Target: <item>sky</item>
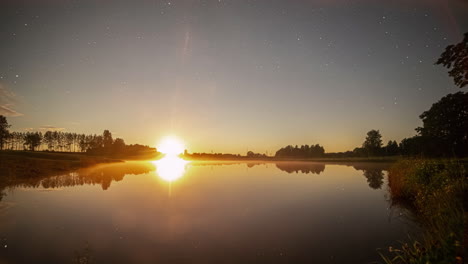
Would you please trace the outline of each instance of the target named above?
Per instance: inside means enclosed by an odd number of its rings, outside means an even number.
[[[6,115],[13,131],[35,131],[58,130],[99,135],[105,128],[128,143],[137,143],[154,146],[165,136],[174,135],[182,139],[190,152],[224,152],[245,154],[248,150],[271,154],[285,145],[322,144],[327,152],[351,150],[361,145],[368,130],[379,129],[385,142],[415,135],[415,128],[421,125],[419,115],[446,94],[459,91],[443,67],[434,63],[447,45],[458,43],[468,28],[468,2],[461,0],[433,1],[375,0],[277,0],[149,1],[59,1],[5,0],[0,3],[0,114]]]

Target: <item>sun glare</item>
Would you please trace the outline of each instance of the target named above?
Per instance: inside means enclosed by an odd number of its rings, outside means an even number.
[[[172,182],[182,177],[184,174],[186,170],[186,166],[189,162],[175,156],[168,156],[170,157],[165,157],[160,160],[153,162],[156,166],[156,171],[158,176],[164,180],[168,182]]]
[[[159,151],[168,156],[176,156],[183,153],[185,149],[185,146],[183,142],[179,139],[175,137],[171,136],[172,137],[167,137],[163,139],[157,147],[158,151]]]

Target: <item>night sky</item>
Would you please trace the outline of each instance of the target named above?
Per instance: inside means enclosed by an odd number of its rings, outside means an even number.
[[[433,64],[447,45],[457,43],[468,30],[468,3],[464,1],[354,1],[350,0],[244,1],[225,0],[203,1],[68,1],[7,1],[0,3],[0,114],[6,115],[15,131],[44,131],[52,129],[85,133],[101,133],[106,128],[129,143],[140,143],[154,146],[161,137],[172,134],[184,139],[189,151],[246,153],[247,149],[257,152],[273,151],[288,144],[322,144],[327,151],[345,151],[361,145],[369,129],[380,129],[385,142],[391,139],[400,140],[415,134],[414,128],[421,125],[419,115],[444,95],[458,91],[444,68]]]

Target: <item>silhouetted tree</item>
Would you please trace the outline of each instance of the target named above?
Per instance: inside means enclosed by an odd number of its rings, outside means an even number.
[[[4,145],[8,139],[9,133],[8,129],[10,126],[7,121],[6,117],[2,115],[0,115],[0,150],[2,150]]]
[[[265,158],[266,156],[265,154],[255,153],[252,151],[248,151],[246,155],[246,157],[251,158]]]
[[[42,134],[39,132],[27,132],[24,139],[24,146],[28,148],[29,150],[34,151],[39,146],[40,146],[42,138]]]
[[[102,141],[104,149],[108,150],[112,147],[113,141],[112,135],[110,131],[108,130],[104,130],[102,138]]]
[[[275,155],[277,157],[299,158],[306,158],[321,157],[324,155],[325,151],[323,147],[318,144],[314,145],[303,145],[300,147],[296,145],[295,147],[289,145],[277,151]]]
[[[120,153],[124,150],[126,145],[125,144],[124,140],[120,138],[116,138],[113,143],[112,148],[112,152],[115,153]]]
[[[11,132],[10,134],[9,132],[7,147],[11,150],[19,150],[21,145],[23,145],[24,137],[22,133],[18,132]]]
[[[397,142],[395,141],[390,140],[384,148],[385,154],[391,156],[399,154],[399,147]]]
[[[458,87],[462,88],[468,84],[468,32],[464,34],[464,39],[459,43],[455,45],[451,45],[447,46],[445,50],[435,64],[441,64],[445,67],[449,69],[449,76],[453,78],[455,83]]]
[[[363,147],[359,147],[355,148],[352,152],[351,154],[350,152],[350,156],[359,157],[363,157],[367,155],[366,149],[362,148]]]
[[[426,140],[426,139],[421,136],[418,135],[413,137],[403,139],[399,145],[399,148],[401,152],[401,154],[409,156],[420,156],[427,152],[427,145],[425,144]]]
[[[43,140],[46,145],[48,150],[53,150],[54,144],[54,139],[52,131],[47,131],[44,133]]]
[[[416,129],[422,137],[430,139],[425,142],[432,144],[438,153],[430,153],[428,154],[443,155],[451,155],[464,156],[468,154],[468,93],[458,92],[458,93],[446,95],[437,102],[433,104],[429,110],[422,113],[420,117],[423,123],[423,127],[419,127]]]
[[[362,147],[364,148],[369,156],[374,156],[379,154],[382,146],[382,137],[379,131],[380,130],[370,130],[367,134],[367,136],[364,142]]]
[[[111,131],[105,130],[102,135],[91,135],[79,134],[71,132],[53,131],[47,131],[43,134],[40,132],[15,132],[9,133],[8,129],[9,125],[5,117],[0,115],[0,139],[1,149],[5,148],[12,150],[28,150],[35,151],[39,150],[56,151],[64,151],[73,152],[80,151],[95,155],[110,155],[122,157],[137,156],[140,158],[145,157],[150,158],[154,158],[159,154],[156,148],[137,144],[131,145],[126,145],[123,139],[119,138],[113,141]],[[263,157],[266,155],[260,154],[255,154],[254,157]]]

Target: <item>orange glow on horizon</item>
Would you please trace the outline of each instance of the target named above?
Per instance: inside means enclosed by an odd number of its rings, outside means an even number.
[[[170,136],[163,138],[160,142],[157,147],[158,151],[169,156],[176,156],[182,154],[186,148],[184,143],[178,138],[174,136]]]

